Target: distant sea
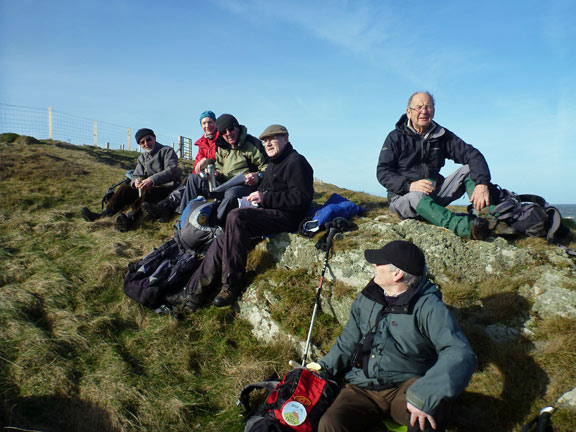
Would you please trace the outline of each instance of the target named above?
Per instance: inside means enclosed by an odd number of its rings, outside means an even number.
[[[569,218],[573,220],[576,220],[576,204],[554,204],[553,206],[557,208],[560,212],[563,218]]]

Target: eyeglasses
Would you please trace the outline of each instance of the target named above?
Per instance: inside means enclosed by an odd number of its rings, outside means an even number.
[[[410,107],[408,108],[414,111],[421,112],[425,110],[431,111],[435,108],[434,107],[433,105],[428,105],[419,105],[415,107]]]
[[[139,141],[140,146],[141,145],[143,145],[148,142],[152,142],[153,138],[149,136],[147,136],[143,138]]]

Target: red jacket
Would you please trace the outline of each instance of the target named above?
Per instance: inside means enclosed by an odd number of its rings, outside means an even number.
[[[194,166],[194,170],[196,169],[196,165],[201,159],[206,158],[215,159],[216,150],[217,146],[216,145],[216,141],[219,135],[217,130],[216,133],[213,138],[214,139],[209,139],[203,136],[195,142],[195,145],[198,146],[198,152],[196,156]]]

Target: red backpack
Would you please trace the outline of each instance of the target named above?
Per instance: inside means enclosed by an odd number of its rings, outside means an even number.
[[[321,417],[334,400],[339,392],[339,387],[336,382],[322,378],[316,373],[304,368],[295,368],[286,374],[281,381],[268,381],[260,383],[254,383],[244,387],[241,391],[238,405],[242,405],[249,416],[244,432],[286,432],[290,431],[303,432],[311,432],[316,430]],[[263,388],[269,391],[266,401],[250,413],[249,400],[250,393],[256,388]]]

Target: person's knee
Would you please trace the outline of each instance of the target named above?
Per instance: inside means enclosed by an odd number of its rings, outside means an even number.
[[[320,419],[318,427],[318,432],[336,432],[341,430],[340,427],[343,423],[344,418],[340,418],[334,410],[329,409]]]
[[[399,216],[403,218],[413,218],[417,217],[416,208],[418,204],[426,194],[422,192],[416,191],[412,191],[398,198],[391,202],[389,206],[390,210],[397,214]]]

